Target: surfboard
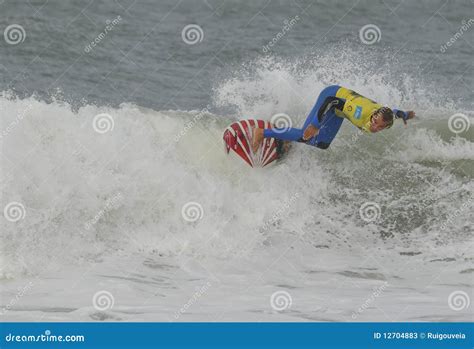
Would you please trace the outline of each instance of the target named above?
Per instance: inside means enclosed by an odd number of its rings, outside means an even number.
[[[255,127],[264,128],[272,128],[273,125],[268,121],[253,119],[249,119],[247,120],[241,120],[233,123],[226,128],[223,135],[223,138],[226,154],[229,154],[231,150],[252,167],[264,167],[276,161],[282,157],[285,151],[284,145],[282,141],[271,138],[265,138],[259,150],[254,154],[251,148],[252,138],[252,131]]]

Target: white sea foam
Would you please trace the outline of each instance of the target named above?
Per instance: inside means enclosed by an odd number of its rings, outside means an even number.
[[[419,119],[406,128],[399,124],[381,134],[360,136],[347,122],[329,150],[323,151],[296,143],[282,164],[264,169],[252,169],[240,161],[232,161],[224,154],[221,137],[223,129],[234,119],[205,111],[155,111],[127,104],[114,108],[87,105],[74,112],[66,102],[56,101],[50,104],[31,98],[20,100],[8,95],[1,97],[2,207],[17,201],[25,207],[25,218],[14,222],[1,219],[2,243],[1,274],[9,283],[4,299],[15,298],[15,290],[31,278],[35,284],[22,298],[24,312],[8,311],[9,319],[24,319],[58,306],[75,309],[47,319],[101,320],[89,303],[96,291],[105,290],[114,296],[113,320],[169,320],[196,291],[209,280],[212,285],[181,319],[208,320],[232,300],[245,303],[265,314],[271,294],[287,286],[292,298],[292,314],[263,315],[257,318],[293,320],[316,319],[348,320],[380,280],[390,279],[390,292],[403,294],[416,281],[422,288],[430,283],[438,260],[451,260],[451,273],[444,282],[459,282],[459,273],[466,270],[472,227],[466,203],[472,203],[472,133],[450,135],[447,120],[456,110],[438,104],[421,91],[417,100],[375,75],[370,84],[363,79],[345,80],[341,82],[370,97],[405,108],[420,110]],[[216,88],[214,104],[218,107],[233,107],[245,117],[268,118],[280,111],[302,120],[321,89],[336,78],[321,79],[317,67],[309,76],[274,62],[264,63],[245,78],[229,78]],[[327,303],[335,287],[351,284],[350,304]],[[377,203],[381,213],[376,221],[366,222],[360,218],[359,209],[365,202]],[[104,113],[111,116],[115,127],[104,134],[94,131],[93,118]],[[255,313],[244,311],[240,305],[220,320],[256,320]],[[199,219],[183,220],[182,209],[191,203],[199,205]],[[431,304],[397,318],[408,319],[425,314],[435,320]],[[308,292],[319,292],[320,302],[307,304]],[[359,316],[372,320],[385,318],[368,310]],[[445,288],[432,285],[433,295],[441,298]],[[64,297],[58,296],[65,282],[71,286]],[[426,295],[419,294],[412,299],[414,308]],[[43,277],[57,277],[60,282],[43,283]],[[167,299],[163,304],[152,297],[157,292]],[[398,305],[389,300],[385,308],[395,311]],[[449,308],[436,311],[449,320]],[[423,268],[423,272],[413,273],[414,266]],[[238,292],[245,294],[238,300],[233,299]]]

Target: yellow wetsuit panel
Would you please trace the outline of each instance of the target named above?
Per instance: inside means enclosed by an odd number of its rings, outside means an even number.
[[[340,87],[335,96],[346,100],[342,112],[336,109],[336,115],[344,117],[360,129],[366,132],[371,132],[370,129],[371,118],[372,114],[383,106],[361,95],[354,91],[343,87]]]

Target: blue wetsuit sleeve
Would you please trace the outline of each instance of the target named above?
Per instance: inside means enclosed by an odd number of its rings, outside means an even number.
[[[408,119],[408,113],[404,111],[397,109],[392,109],[394,116],[397,119],[401,119],[405,121]]]

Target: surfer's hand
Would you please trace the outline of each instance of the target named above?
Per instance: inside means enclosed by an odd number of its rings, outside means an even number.
[[[308,125],[306,129],[304,130],[303,139],[304,140],[306,141],[317,135],[319,133],[319,129],[312,125]]]
[[[407,111],[407,120],[415,118],[416,115],[414,111]],[[407,125],[407,121],[405,120],[403,120],[404,124]]]

